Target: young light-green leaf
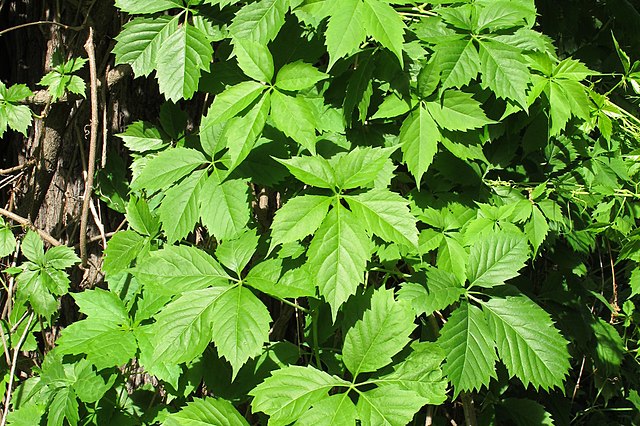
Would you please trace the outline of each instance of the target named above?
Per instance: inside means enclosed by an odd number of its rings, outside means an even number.
[[[146,189],[150,194],[162,189],[165,189],[189,174],[198,167],[207,162],[206,159],[202,153],[194,149],[178,147],[165,150],[160,153],[147,162],[142,171],[131,184],[131,189]]]
[[[202,222],[209,232],[217,238],[223,240],[235,238],[242,233],[250,218],[251,211],[248,199],[249,188],[248,183],[244,180],[239,179],[229,180],[220,183],[214,174],[207,179],[200,193],[200,214]]]
[[[169,243],[173,243],[186,237],[193,229],[200,216],[199,207],[200,192],[206,177],[206,173],[203,169],[194,172],[178,184],[165,191],[165,195],[159,208],[158,209],[161,226]]]
[[[273,77],[274,71],[274,65],[272,56],[267,45],[255,41],[247,38],[237,38],[233,40],[234,49],[233,52],[236,56],[239,65],[242,70],[247,76],[252,78],[257,81],[269,83]]]
[[[406,118],[402,125],[399,138],[403,155],[403,159],[419,188],[422,177],[431,164],[438,149],[438,144],[441,138],[441,134],[435,122],[425,108],[421,106]]]

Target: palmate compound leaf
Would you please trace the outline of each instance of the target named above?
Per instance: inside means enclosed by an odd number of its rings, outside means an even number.
[[[228,275],[215,259],[202,250],[194,247],[186,246],[167,246],[162,249],[151,253],[143,258],[132,271],[138,280],[146,287],[156,293],[171,295],[177,295],[184,292],[202,289],[208,286],[226,286],[230,279]]]
[[[347,201],[355,216],[364,224],[366,229],[389,243],[398,243],[418,248],[418,234],[415,217],[410,212],[407,200],[398,194],[385,189],[374,189],[355,196],[348,196]]]
[[[333,320],[335,320],[339,307],[355,292],[358,286],[363,280],[366,264],[370,256],[370,240],[359,220],[348,210],[340,204],[333,206],[312,240],[307,253],[309,271],[315,279],[319,292],[331,306]]]
[[[132,68],[136,77],[147,76],[156,68],[157,64],[158,51],[170,35],[174,34],[178,30],[179,17],[162,16],[157,18],[152,18],[138,17],[125,25],[120,33],[116,38],[117,42],[113,50],[116,57],[116,64],[129,64]]]
[[[442,136],[436,123],[425,108],[420,106],[417,110],[413,111],[404,121],[401,128],[399,137],[404,160],[410,172],[414,177],[419,188],[422,177],[431,164],[438,149],[438,144]]]
[[[395,300],[393,291],[382,288],[375,291],[372,296],[370,309],[364,312],[363,317],[346,333],[343,349],[343,360],[346,366],[355,377],[362,373],[375,371],[387,365],[392,361],[392,357],[402,350],[409,341],[409,335],[415,328],[413,311],[409,305]]]
[[[488,322],[490,333],[497,343],[497,349],[502,361],[511,375],[519,378],[526,388],[531,383],[536,389],[541,388],[547,390],[554,387],[562,387],[562,382],[570,367],[567,347],[568,343],[554,326],[550,316],[537,304],[524,295],[501,298],[493,298],[482,304]]]
[[[201,71],[208,71],[213,55],[213,50],[207,35],[197,27],[185,23],[172,34],[160,45],[157,55],[157,64],[156,73],[160,90],[166,98],[176,102],[181,99],[190,99],[197,89]]]
[[[196,398],[176,413],[168,415],[161,426],[200,426],[209,425],[232,426],[248,426],[248,423],[230,402],[223,399],[210,398]]]
[[[451,315],[446,323],[442,328],[438,343],[444,350],[446,354],[446,362],[443,367],[443,371],[454,386],[454,398],[462,391],[478,390],[483,386],[487,386],[491,378],[497,378],[494,366],[497,358],[495,341],[484,314],[480,309],[464,301]]]
[[[263,412],[270,416],[269,425],[287,425],[296,420],[314,404],[326,398],[329,392],[333,387],[340,386],[349,387],[350,383],[309,366],[289,366],[273,372],[271,376],[255,388],[249,394],[254,397],[252,404],[252,412]]]
[[[286,202],[276,213],[271,227],[272,231],[271,249],[278,245],[301,240],[315,232],[325,218],[332,201],[331,197],[315,195],[304,195],[295,197]]]
[[[65,328],[57,342],[57,350],[62,354],[86,354],[88,360],[99,370],[106,368],[124,365],[135,355],[137,348],[136,338],[129,328],[129,317],[123,302],[114,293],[100,289],[94,289],[72,294],[82,313],[87,314],[87,319],[76,322]]]
[[[525,235],[503,231],[489,234],[489,235],[473,245],[470,250],[467,272],[470,286],[491,287],[504,284],[505,281],[518,275],[518,271],[523,267],[529,256],[529,249]]]

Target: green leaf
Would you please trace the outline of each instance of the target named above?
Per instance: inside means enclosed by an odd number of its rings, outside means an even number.
[[[326,28],[325,35],[327,49],[330,58],[328,67],[330,70],[337,60],[355,53],[359,48],[360,44],[364,42],[367,34],[366,30],[364,13],[365,5],[361,0],[333,0],[331,3],[332,12]]]
[[[362,373],[375,371],[387,365],[392,361],[392,357],[402,350],[410,340],[409,336],[415,328],[413,312],[407,303],[394,301],[394,291],[381,288],[374,292],[371,299],[371,306],[347,333],[344,340],[343,355],[343,363],[355,377]]]
[[[443,403],[447,397],[446,393],[448,382],[443,376],[440,366],[445,357],[445,353],[440,347],[433,343],[427,342],[415,342],[412,346],[412,351],[406,359],[398,364],[394,365],[394,371],[379,378],[373,380],[378,386],[395,385],[403,389],[412,391],[426,399],[428,404],[438,405]]]
[[[451,87],[460,88],[469,84],[477,76],[480,71],[480,58],[477,50],[471,39],[457,40],[435,45],[435,62],[440,70],[441,75],[442,89],[446,89]]]
[[[239,236],[246,226],[250,218],[251,211],[248,199],[249,187],[247,181],[238,179],[221,182],[213,175],[205,181],[200,194],[200,216],[203,224],[212,235],[221,240],[231,239]]]
[[[150,288],[153,292],[170,295],[174,295],[189,291],[202,289],[208,286],[224,286],[228,284],[229,276],[218,262],[201,249],[187,246],[168,246],[160,250],[153,252],[143,258],[132,272],[143,285]]]
[[[527,25],[531,26],[535,23],[536,13],[535,5],[533,1],[516,1],[516,2],[505,0],[482,0],[476,4],[481,5],[478,12],[476,31],[479,32],[487,29],[494,31]]]
[[[383,46],[389,49],[398,59],[400,64],[404,64],[402,55],[403,49],[403,35],[405,27],[401,15],[393,9],[393,7],[383,1],[377,0],[365,0],[362,10],[362,18],[365,26],[366,32],[378,41]]]
[[[347,126],[352,125],[354,111],[357,107],[359,121],[364,124],[367,118],[373,90],[373,73],[375,69],[375,64],[374,55],[370,52],[363,52],[356,57],[358,64],[349,79],[343,103],[343,111]]]
[[[302,97],[286,95],[278,91],[273,91],[271,98],[271,117],[276,128],[282,131],[286,136],[290,137],[312,153],[315,153],[315,143],[316,139],[315,124],[315,118],[311,104]]]
[[[491,377],[497,378],[494,367],[497,357],[495,349],[496,345],[493,338],[493,334],[482,311],[478,308],[464,301],[451,315],[446,324],[442,327],[438,341],[439,345],[443,348],[446,354],[446,362],[443,368],[445,374],[454,386],[454,398],[462,391],[478,390],[483,386],[488,386]]]
[[[120,231],[114,234],[109,241],[104,252],[103,270],[108,275],[116,274],[128,268],[133,260],[140,254],[147,241],[144,237],[133,231],[129,230],[125,231]]]
[[[470,286],[491,287],[504,284],[506,280],[516,277],[520,269],[524,267],[529,255],[529,250],[525,238],[521,235],[504,231],[491,234],[471,246],[467,271]]]
[[[44,245],[39,235],[35,232],[29,229],[26,234],[22,241],[21,248],[23,255],[29,260],[35,263],[39,264],[44,263]]]
[[[114,5],[122,11],[132,14],[151,14],[183,6],[179,0],[155,0],[152,2],[145,0],[116,0]]]
[[[78,412],[79,408],[75,393],[71,387],[64,387],[57,389],[48,407],[47,426],[63,426],[65,419],[70,425],[75,426],[78,424],[79,420]]]
[[[331,395],[313,404],[312,408],[304,413],[295,424],[295,426],[352,426],[356,424],[357,414],[356,407],[350,398],[347,393],[336,394]]]
[[[324,196],[314,195],[305,195],[292,198],[283,205],[276,213],[271,228],[271,241],[270,250],[279,244],[283,244],[304,239],[305,237],[314,233],[322,223],[332,202],[332,198]]]
[[[7,256],[15,251],[17,244],[16,238],[15,237],[9,226],[7,226],[3,219],[0,219],[0,258]]]
[[[314,277],[320,293],[331,306],[334,321],[339,308],[351,295],[355,293],[358,286],[362,281],[367,262],[370,256],[370,241],[356,217],[344,207],[339,204],[332,208],[316,233],[309,247],[307,255],[310,272]]]
[[[223,399],[213,398],[196,398],[190,402],[178,412],[168,415],[161,426],[196,426],[213,425],[236,426],[249,426],[249,424],[235,408],[231,403]]]
[[[403,159],[419,188],[422,177],[431,164],[438,149],[438,144],[441,138],[440,132],[435,122],[424,107],[420,106],[417,110],[411,113],[405,120],[402,125],[399,138],[403,155]]]
[[[259,238],[255,231],[256,230],[245,230],[237,239],[226,240],[220,244],[216,250],[216,255],[218,259],[223,265],[239,274],[246,266],[251,259],[257,247]]]
[[[128,222],[132,229],[141,234],[149,236],[154,236],[159,230],[160,224],[158,218],[152,214],[149,208],[149,205],[144,198],[138,198],[134,196],[131,196],[126,207],[126,217]]]
[[[122,30],[115,39],[117,42],[112,52],[116,55],[116,64],[129,64],[132,68],[136,77],[147,76],[156,68],[159,50],[169,37],[178,30],[179,16],[161,16],[156,18],[149,18],[139,17],[124,25]]]
[[[530,74],[525,62],[524,56],[517,50],[507,45],[493,41],[481,41],[479,50],[481,65],[482,80],[483,84],[487,86],[500,98],[514,100],[521,108],[526,108],[526,92],[530,79]]]
[[[538,206],[533,206],[531,218],[530,219],[525,226],[525,232],[534,250],[534,258],[540,247],[544,241],[549,230],[549,226],[547,221],[542,212]]]
[[[295,61],[297,62],[288,63],[281,67],[276,77],[275,86],[281,90],[290,91],[295,91],[307,89],[313,86],[317,83],[329,77],[330,76],[320,71],[312,65],[301,61]]]
[[[502,401],[501,407],[507,411],[514,425],[519,426],[554,426],[555,424],[550,413],[546,411],[544,406],[538,402],[529,399],[507,398]],[[527,413],[527,415],[523,417],[522,413]]]
[[[166,98],[176,102],[181,99],[190,99],[197,89],[201,71],[208,71],[213,55],[213,50],[206,34],[199,29],[188,24],[183,25],[163,41],[158,50],[157,57],[157,77],[160,90]]]
[[[459,241],[457,237],[448,233],[443,237],[438,250],[437,263],[437,267],[442,270],[454,274],[460,283],[463,283],[466,279],[466,275],[467,261],[469,257],[468,253]]]
[[[147,162],[142,171],[131,183],[131,189],[135,190],[142,189],[146,189],[150,194],[159,190],[163,190],[188,175],[200,166],[208,162],[201,152],[193,149],[179,147],[164,150]]]
[[[233,377],[238,371],[249,359],[261,354],[263,345],[269,340],[269,334],[271,318],[266,306],[248,289],[242,286],[237,286],[223,293],[214,306],[211,317],[219,320],[213,321],[211,332],[219,354],[229,361],[233,369]]]
[[[244,73],[248,76],[258,81],[269,83],[273,77],[274,71],[274,67],[273,58],[267,46],[266,45],[247,38],[233,39],[234,48],[233,52],[237,58],[238,64]]]
[[[410,212],[407,200],[398,194],[385,189],[374,189],[364,193],[346,198],[353,213],[364,224],[366,229],[389,243],[394,243],[404,244],[414,248],[418,248],[418,231],[416,227],[416,219]]]
[[[13,105],[13,104],[0,101],[0,138],[6,130],[7,126],[17,131],[27,137],[27,130],[32,121],[32,117],[31,110],[25,105]]]
[[[602,369],[604,374],[611,376],[618,374],[625,355],[626,350],[624,341],[614,326],[600,318],[596,318],[590,325],[595,338],[594,356],[595,365],[598,369]]]
[[[261,0],[246,5],[236,13],[232,23],[229,27],[229,33],[236,39],[249,39],[265,45],[276,37],[285,20],[285,15],[289,7],[289,0]]]
[[[156,322],[151,326],[150,335],[155,337],[152,342],[153,348],[153,364],[177,364],[191,361],[203,353],[206,347],[212,341],[212,328],[216,322],[221,323],[226,321],[216,321],[217,317],[214,313],[214,307],[223,295],[230,291],[235,287],[224,287],[220,286],[185,292],[178,298],[166,305],[155,318]]]
[[[163,137],[158,129],[149,123],[142,121],[137,121],[128,126],[125,132],[115,135],[121,138],[128,149],[132,151],[141,153],[166,148],[168,144]]]
[[[376,112],[371,118],[372,120],[377,119],[392,118],[397,117],[406,113],[410,111],[410,105],[405,99],[401,98],[398,94],[393,93],[384,98],[384,99],[378,108]]]
[[[377,177],[384,169],[391,154],[396,148],[355,147],[345,155],[337,157],[338,161],[336,162],[330,160],[335,171],[335,177],[337,186],[342,189],[350,189],[360,187],[371,187]]]
[[[73,249],[67,246],[61,245],[63,246],[52,247],[46,251],[43,259],[44,263],[47,267],[61,270],[66,269],[80,262],[80,260]]]
[[[434,120],[442,128],[454,131],[464,131],[479,128],[485,125],[494,123],[494,121],[488,119],[481,107],[479,102],[474,99],[471,94],[459,91],[449,90],[443,94],[441,101],[427,103],[426,107]]]
[[[357,412],[362,424],[371,425],[405,426],[412,420],[414,416],[428,401],[416,393],[396,386],[382,386],[365,392],[359,392],[359,398],[357,404]]]
[[[270,104],[271,96],[267,93],[258,102],[245,116],[232,118],[228,123],[223,134],[223,139],[228,149],[228,153],[230,161],[229,168],[229,172],[233,171],[250,153],[263,130],[270,110],[271,102]]]
[[[58,307],[57,299],[53,296],[47,288],[42,278],[42,274],[38,271],[26,270],[19,274],[16,281],[18,283],[16,297],[18,301],[29,301],[35,313],[43,316],[48,319],[54,314]]]
[[[263,84],[253,81],[245,81],[229,87],[221,93],[217,95],[202,120],[200,130],[201,133],[205,132],[216,124],[225,122],[238,114],[254,102],[265,89]]]
[[[170,188],[164,192],[165,195],[159,208],[158,209],[161,226],[169,243],[173,243],[186,237],[193,229],[200,216],[199,207],[200,192],[207,175],[204,170],[199,170],[194,172],[178,184]]]
[[[315,187],[333,189],[336,185],[336,180],[335,173],[329,162],[321,156],[305,156],[293,157],[289,159],[275,159],[282,164],[298,179],[304,183]]]
[[[273,372],[271,376],[249,393],[254,398],[251,404],[253,412],[263,412],[270,416],[270,423],[281,425],[286,425],[296,420],[314,404],[326,398],[329,391],[336,386],[349,386],[349,383],[309,366],[305,367],[299,366],[289,366]]]
[[[404,283],[398,294],[399,300],[405,300],[410,303],[413,308],[416,315],[424,314],[429,315],[435,311],[444,309],[459,300],[465,291],[457,277],[453,274],[433,267],[427,267],[426,272],[426,286],[422,284],[411,282]]]
[[[541,387],[546,390],[555,387],[562,387],[563,380],[569,369],[569,354],[567,348],[567,342],[555,327],[549,315],[534,302],[525,296],[514,296],[503,298],[493,298],[483,304],[483,309],[486,314],[490,330],[490,335],[494,337],[500,357],[510,374],[518,377],[526,388],[530,383],[537,389]]]
[[[128,329],[129,317],[123,302],[114,293],[100,289],[88,290],[73,295],[81,312],[87,315],[87,319],[75,322],[63,330],[62,334],[57,341],[58,349],[62,354],[86,354],[88,360],[99,370],[106,368],[124,365],[135,356],[137,348],[136,340],[132,332]]]

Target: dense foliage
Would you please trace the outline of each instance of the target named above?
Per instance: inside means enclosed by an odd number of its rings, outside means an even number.
[[[165,101],[156,120],[133,122],[111,142],[125,145],[131,157],[126,179],[113,186],[97,179],[102,201],[126,217],[126,229],[114,233],[104,250],[104,280],[93,288],[70,292],[69,269],[80,261],[70,247],[45,248],[35,230],[23,235],[6,221],[0,222],[0,255],[11,256],[20,240],[18,264],[5,270],[2,374],[8,425],[118,424],[310,425],[501,424],[631,424],[639,419],[638,313],[634,309],[640,289],[640,121],[637,116],[640,91],[640,58],[607,33],[619,73],[594,69],[556,49],[553,39],[539,31],[534,0],[412,1],[362,0],[115,0],[127,20],[113,46],[113,63],[129,65],[137,78],[155,79]],[[58,57],[41,81],[55,101],[69,92],[83,95],[87,89],[81,76],[86,59]],[[22,101],[33,94],[25,85],[0,85],[0,135],[8,128],[27,134],[32,112]],[[46,347],[35,335],[60,326],[59,297],[71,297],[82,315],[62,329],[53,349]],[[20,351],[30,360],[16,376]]]

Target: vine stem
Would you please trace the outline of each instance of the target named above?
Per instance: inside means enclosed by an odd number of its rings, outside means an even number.
[[[23,332],[17,345],[14,349],[9,378],[9,382],[8,382],[2,419],[0,425],[1,426],[5,426],[6,424],[9,407],[12,394],[12,390],[15,372],[17,366],[17,362],[20,349],[25,341],[32,323],[35,314],[36,313],[32,312],[28,320],[28,322]]]
[[[87,230],[88,218],[91,202],[94,180],[96,152],[97,148],[98,128],[99,122],[98,107],[97,75],[93,31],[93,27],[89,25],[89,34],[86,42],[84,46],[89,58],[90,78],[91,108],[91,118],[90,141],[87,165],[87,173],[81,214],[80,233],[80,253],[83,266],[87,266],[87,261],[88,257],[87,250]]]
[[[0,36],[1,36],[11,31],[31,26],[42,25],[53,25],[61,27],[65,29],[75,31],[79,31],[83,29],[83,26],[71,26],[53,21],[49,21],[43,20],[41,21],[29,22],[11,27],[0,31]]]
[[[476,415],[473,398],[470,393],[466,392],[462,392],[460,395],[464,413],[465,418],[465,422],[467,426],[477,426],[477,420]]]
[[[18,223],[31,229],[36,232],[46,241],[53,246],[60,246],[64,244],[59,241],[45,231],[34,226],[32,222],[25,218],[7,210],[0,208],[0,215],[4,216]]]

